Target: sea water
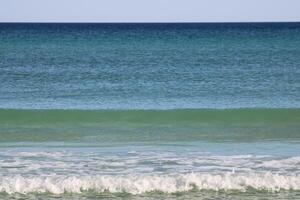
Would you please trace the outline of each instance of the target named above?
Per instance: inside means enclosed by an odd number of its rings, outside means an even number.
[[[167,24],[0,24],[0,199],[7,199],[165,199],[300,199],[300,23]]]

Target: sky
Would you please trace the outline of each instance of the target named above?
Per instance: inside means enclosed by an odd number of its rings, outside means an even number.
[[[300,21],[300,0],[0,0],[0,22],[263,22]]]

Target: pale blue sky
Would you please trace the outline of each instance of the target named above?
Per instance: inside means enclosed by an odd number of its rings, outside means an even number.
[[[300,21],[300,0],[0,0],[0,21],[3,22],[59,22],[223,22],[221,21],[233,22],[248,21],[246,22],[261,21]]]

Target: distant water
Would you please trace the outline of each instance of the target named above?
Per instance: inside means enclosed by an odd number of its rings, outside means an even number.
[[[300,199],[300,23],[236,23],[232,24],[0,24],[0,199],[202,199],[269,199]]]
[[[265,107],[270,108],[285,107],[300,108],[300,23],[285,24],[274,24],[0,24],[0,72],[1,88],[0,108],[25,108],[112,109],[159,109],[182,108],[220,108]]]

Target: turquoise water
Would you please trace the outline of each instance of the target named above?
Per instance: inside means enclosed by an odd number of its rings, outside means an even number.
[[[273,23],[237,24],[0,24],[0,199],[7,199],[208,199],[300,199],[300,23]]]
[[[300,71],[299,67],[300,59],[300,28],[298,23],[284,24],[277,24],[59,24],[0,24],[0,69],[1,91],[0,107],[4,108],[93,109],[157,109],[200,108],[229,108],[252,107],[275,108],[280,107],[289,108],[300,107]]]

